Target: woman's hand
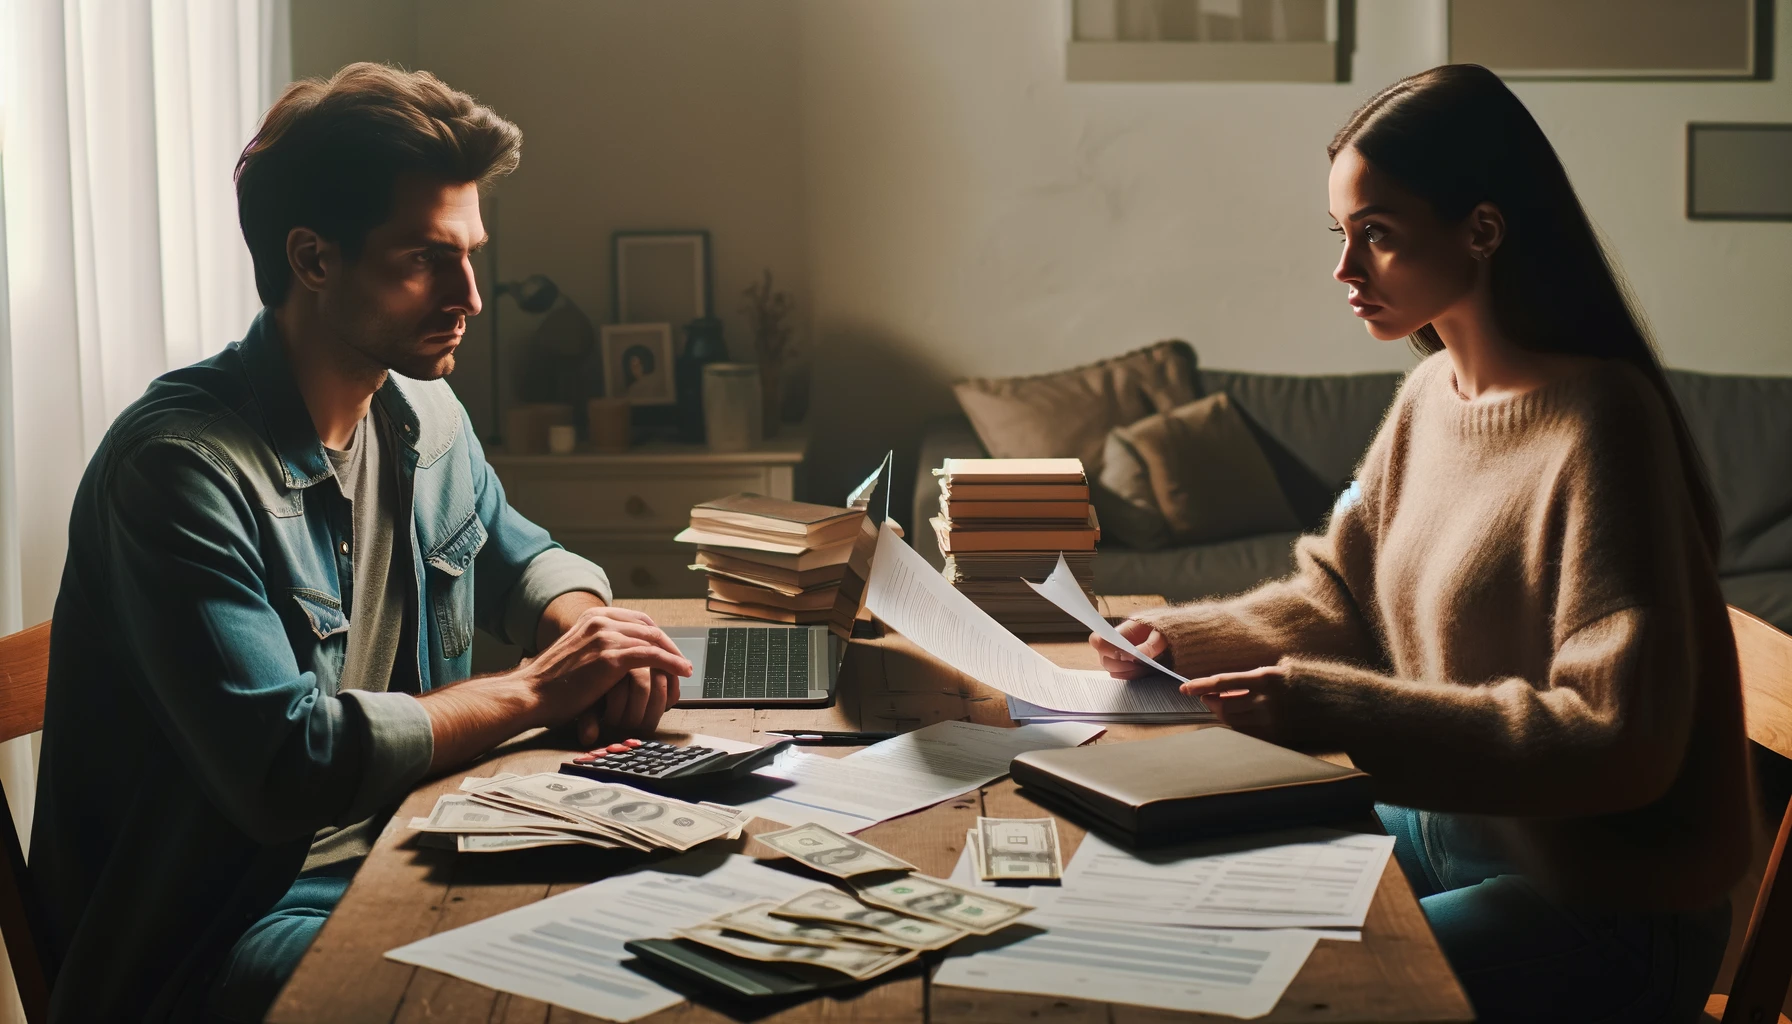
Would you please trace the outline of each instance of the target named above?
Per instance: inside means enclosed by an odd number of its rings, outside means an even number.
[[[1154,669],[1138,660],[1135,656],[1092,634],[1088,640],[1100,658],[1102,668],[1116,679],[1135,679],[1154,673]],[[1160,631],[1143,621],[1128,620],[1117,627],[1119,632],[1147,656],[1161,664],[1167,664],[1168,641]]]
[[[1255,737],[1274,740],[1282,727],[1280,707],[1285,690],[1286,676],[1281,666],[1269,665],[1246,671],[1222,673],[1191,680],[1179,688],[1185,694],[1202,698],[1207,707],[1215,713],[1223,724]]]

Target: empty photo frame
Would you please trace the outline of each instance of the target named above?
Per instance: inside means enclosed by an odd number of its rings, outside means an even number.
[[[614,322],[621,324],[669,323],[676,333],[693,320],[708,315],[710,306],[709,237],[706,231],[618,231],[612,237],[613,297]]]
[[[676,401],[672,332],[669,324],[606,325],[601,330],[601,344],[604,372],[605,397],[626,399],[634,406],[673,405]]]
[[[1450,63],[1479,63],[1510,79],[1770,79],[1772,59],[1772,0],[1449,0],[1448,41]]]
[[[1686,144],[1687,218],[1697,220],[1743,220],[1792,221],[1792,123],[1688,123]]]

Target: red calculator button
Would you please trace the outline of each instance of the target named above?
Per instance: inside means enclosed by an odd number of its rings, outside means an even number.
[[[573,759],[573,763],[578,764],[586,764],[593,763],[598,760],[598,756],[584,755]]]
[[[623,741],[624,745],[629,748],[636,748],[643,745],[643,741],[636,739],[628,739]]]
[[[608,753],[622,753],[627,752],[630,748],[621,743],[615,743],[605,748]]]

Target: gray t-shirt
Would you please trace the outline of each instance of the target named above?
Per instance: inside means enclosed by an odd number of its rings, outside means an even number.
[[[409,531],[398,531],[402,503],[396,466],[395,443],[384,413],[376,406],[358,424],[347,450],[326,449],[342,494],[352,505],[352,577],[343,600],[350,613],[347,651],[337,690],[415,690],[414,681],[401,680],[393,687],[409,616],[407,580],[412,569],[408,548]],[[351,873],[368,852],[386,816],[382,815],[350,826],[325,828],[316,835],[302,873]]]

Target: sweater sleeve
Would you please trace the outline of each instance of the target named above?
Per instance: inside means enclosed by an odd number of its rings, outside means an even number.
[[[1280,738],[1292,743],[1342,746],[1358,766],[1376,777],[1379,798],[1431,810],[1542,817],[1608,814],[1643,806],[1660,797],[1677,777],[1690,726],[1697,669],[1684,642],[1685,628],[1663,625],[1658,611],[1632,606],[1576,629],[1555,651],[1547,680],[1500,679],[1473,686],[1402,679],[1337,661],[1299,657],[1285,658]]]

